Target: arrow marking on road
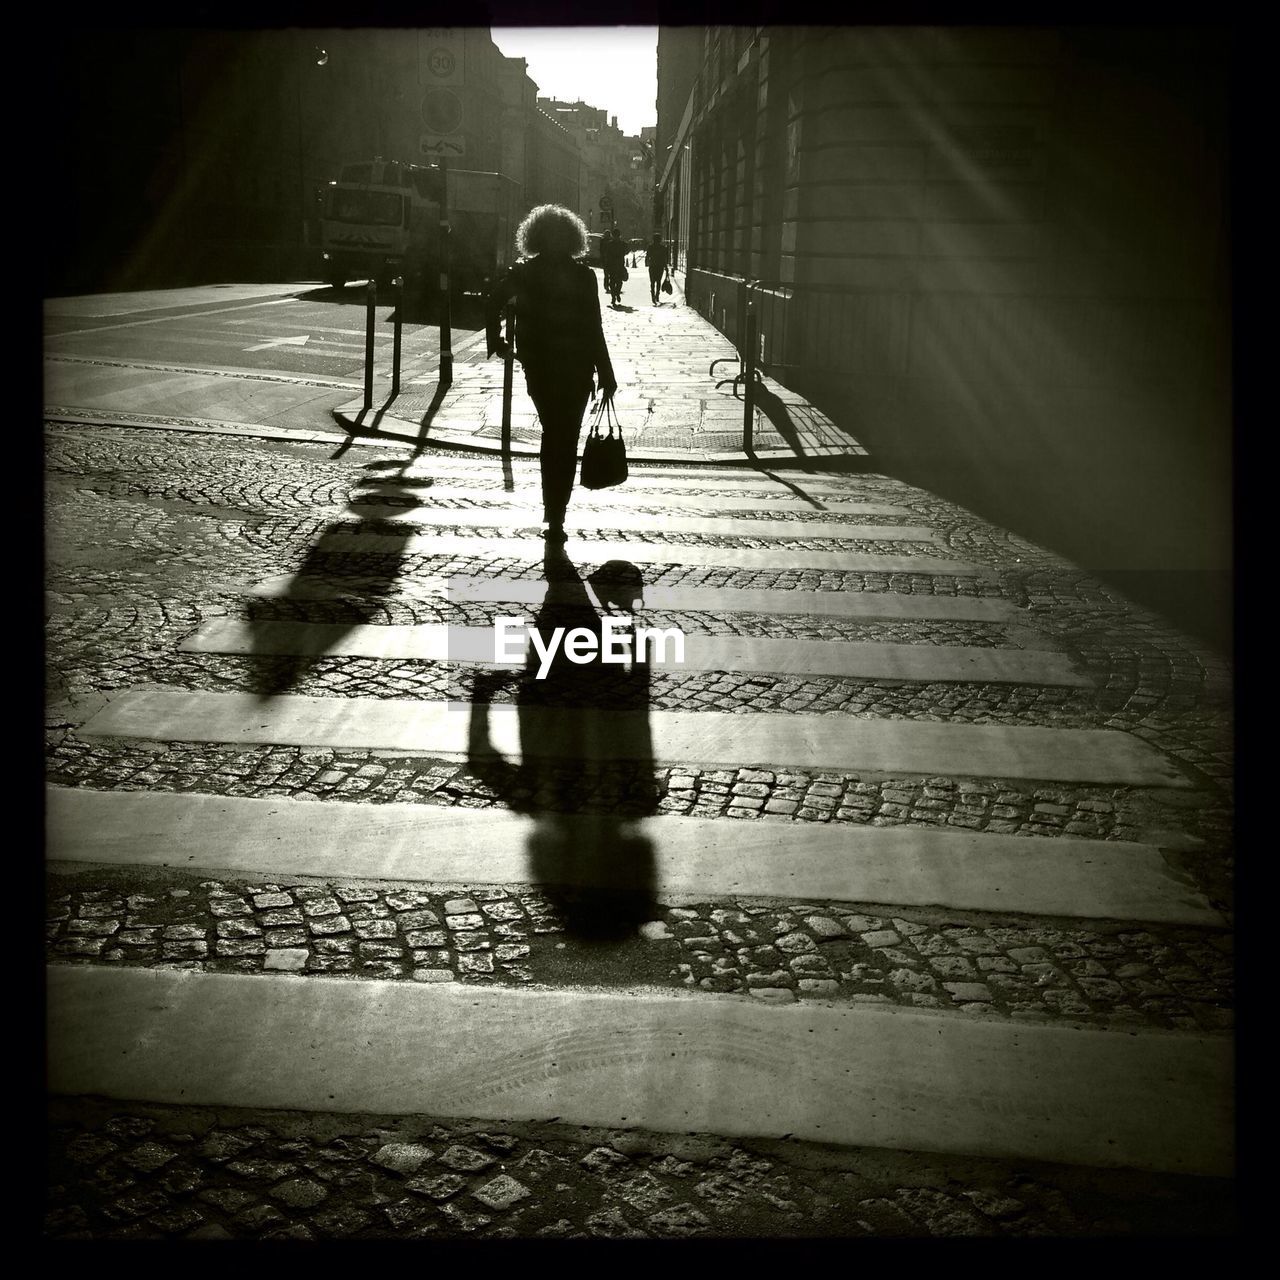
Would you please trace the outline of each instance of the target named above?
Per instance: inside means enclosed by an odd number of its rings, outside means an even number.
[[[310,335],[295,336],[270,339],[262,343],[243,349],[247,352],[258,351],[284,345],[303,345],[307,343]]]

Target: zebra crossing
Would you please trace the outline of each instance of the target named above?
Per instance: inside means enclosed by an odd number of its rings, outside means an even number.
[[[514,989],[272,973],[242,975],[81,965],[50,970],[50,1059],[54,1091],[191,1103],[527,1119],[740,1135],[1221,1175],[1231,1168],[1230,1044],[1209,1035],[1000,1020],[954,1009],[882,1008],[832,1000],[779,1005],[740,994]],[[858,826],[663,815],[634,820],[650,845],[658,899],[822,901],[1055,918],[1214,925],[1221,917],[1157,847],[1143,842],[1002,834],[914,824]],[[1147,741],[1119,730],[766,710],[556,708],[486,705],[485,749],[513,762],[630,760],[690,769],[737,767],[1187,788],[1187,776]],[[180,865],[249,875],[461,886],[530,884],[531,815],[507,810],[52,787],[48,800],[50,859],[115,867]],[[999,582],[995,568],[954,558],[919,516],[879,500],[853,477],[767,476],[685,468],[642,472],[606,498],[575,495],[566,555],[580,569],[622,559],[633,565],[928,575],[950,585]],[[972,681],[1093,692],[1096,681],[998,594],[645,584],[641,611],[755,617],[966,623],[1008,628],[1018,643],[977,646],[690,633],[684,670],[902,682]],[[380,531],[326,530],[322,549],[350,574],[277,574],[245,585],[248,600],[324,601],[359,586],[366,554],[502,560],[493,577],[404,576],[404,593],[507,612],[568,599],[608,602],[583,571],[581,588],[510,574],[509,562],[539,564],[533,469],[519,465],[520,491],[504,492],[491,461],[422,457],[397,466],[381,487],[413,494],[416,506],[378,503],[376,482],[347,508]],[[445,701],[144,687],[116,692],[78,730],[86,738],[350,748],[467,761],[475,751],[475,705]],[[486,627],[253,620],[206,621],[180,644],[189,655],[354,655],[405,663],[494,666]],[[835,539],[895,543],[895,551],[809,547]],[[595,822],[583,814],[557,818],[569,845]],[[642,510],[675,493],[678,515]]]

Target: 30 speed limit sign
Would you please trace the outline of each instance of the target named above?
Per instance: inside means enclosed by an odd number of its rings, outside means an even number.
[[[450,49],[442,46],[437,46],[429,49],[426,59],[427,69],[433,77],[439,80],[449,80],[453,78],[456,71],[457,63],[456,57]]]
[[[422,87],[444,86],[461,87],[464,82],[464,61],[466,33],[462,28],[426,28],[418,31],[418,82]]]

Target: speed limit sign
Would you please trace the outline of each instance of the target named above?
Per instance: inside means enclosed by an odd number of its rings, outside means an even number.
[[[464,28],[423,28],[417,32],[418,56],[418,80],[421,87],[462,86],[465,81],[465,54],[466,32]]]
[[[439,80],[448,80],[452,78],[456,70],[456,59],[453,53],[448,48],[437,46],[428,51],[426,62],[427,69],[433,77]]]

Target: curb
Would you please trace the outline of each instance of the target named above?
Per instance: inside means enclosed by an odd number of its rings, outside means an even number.
[[[845,449],[823,448],[808,454],[799,454],[787,449],[764,449],[753,452],[643,449],[628,450],[628,463],[661,464],[685,463],[702,466],[750,467],[759,462],[784,463],[793,468],[817,467],[834,470],[867,471],[874,467],[873,459],[866,452],[852,453]],[[431,428],[423,438],[420,424],[385,414],[380,420],[379,431],[385,428],[406,433],[424,448],[442,448],[500,457],[504,451],[499,444],[479,443],[475,434]],[[344,408],[331,410],[335,419],[357,439],[372,439]],[[506,453],[513,457],[534,458],[538,456],[538,447],[513,441]]]
[[[331,411],[343,432],[322,432],[202,419],[173,420],[99,410],[73,410],[60,408],[44,412],[41,419],[48,424],[113,427],[221,435],[296,443],[400,449],[407,445],[501,457],[502,447],[475,443],[475,437],[441,431],[423,442],[418,424],[386,416],[382,419],[406,434],[393,436],[365,432],[340,410]],[[811,469],[860,472],[875,469],[871,456],[833,452],[826,455],[797,455],[787,450],[763,450],[750,454],[740,452],[713,454],[690,451],[638,450],[628,455],[629,463],[655,466],[680,464],[751,468],[760,463],[786,463],[789,469]],[[529,459],[539,456],[536,447],[513,443],[508,456]]]

